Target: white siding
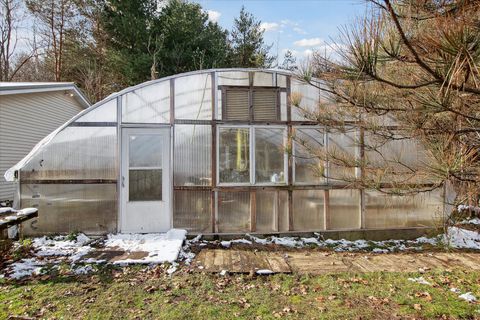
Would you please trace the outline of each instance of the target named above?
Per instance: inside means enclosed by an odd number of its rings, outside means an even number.
[[[75,115],[82,110],[80,104],[72,97],[64,91],[57,91],[53,92],[4,95],[0,95],[0,199],[13,199],[16,184],[5,181],[4,176],[5,171],[14,165],[19,161],[42,139]]]

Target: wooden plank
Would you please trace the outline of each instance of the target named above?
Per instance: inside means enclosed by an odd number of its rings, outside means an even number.
[[[231,265],[228,271],[233,272],[241,272],[242,268],[242,264],[240,252],[236,250],[235,250],[231,252]]]
[[[290,267],[282,255],[283,254],[273,253],[269,253],[266,255],[266,259],[270,267],[269,269],[276,273],[291,273],[292,271]]]
[[[218,270],[214,269],[214,264],[213,264],[217,250],[208,250],[206,253],[204,262],[204,266],[206,271],[216,271]]]

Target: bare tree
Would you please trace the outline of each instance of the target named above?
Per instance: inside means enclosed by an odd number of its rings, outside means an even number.
[[[11,81],[30,59],[32,59],[36,54],[36,48],[34,44],[28,51],[26,47],[19,53],[19,42],[24,40],[24,45],[29,39],[22,39],[20,35],[22,7],[22,3],[17,0],[0,0],[0,81]]]
[[[73,0],[27,0],[26,3],[29,10],[36,18],[39,24],[39,30],[43,39],[47,52],[47,57],[53,57],[53,72],[55,81],[62,81],[66,38],[69,31],[74,30],[76,22],[78,23],[76,8]]]

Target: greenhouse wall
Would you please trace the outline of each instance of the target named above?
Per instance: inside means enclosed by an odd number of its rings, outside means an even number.
[[[39,218],[24,225],[25,234],[67,233],[80,230],[94,235],[125,231],[125,221],[136,221],[128,230],[140,232],[163,231],[165,224],[155,224],[155,219],[163,219],[167,227],[182,228],[193,234],[279,233],[342,230],[416,228],[434,227],[445,215],[442,187],[416,195],[402,196],[354,187],[349,181],[369,172],[354,166],[341,166],[328,159],[320,161],[311,151],[316,150],[358,159],[362,157],[375,166],[385,159],[363,148],[359,138],[363,135],[353,123],[344,130],[322,126],[309,118],[327,98],[317,87],[304,83],[288,73],[269,70],[220,69],[202,71],[156,80],[123,90],[89,108],[45,139],[15,168],[19,184],[19,207],[39,207]],[[403,156],[409,164],[418,165],[428,160],[422,147],[416,141],[396,141],[382,147],[385,155],[398,158]],[[301,102],[296,106],[292,105],[293,96]],[[396,177],[386,176],[383,184]]]

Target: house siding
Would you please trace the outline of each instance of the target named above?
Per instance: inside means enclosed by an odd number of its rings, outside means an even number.
[[[15,189],[15,183],[5,181],[4,176],[5,171],[14,165],[29,153],[32,148],[41,140],[46,136],[82,110],[81,106],[74,98],[62,91],[4,95],[0,95],[0,200],[13,200]]]

